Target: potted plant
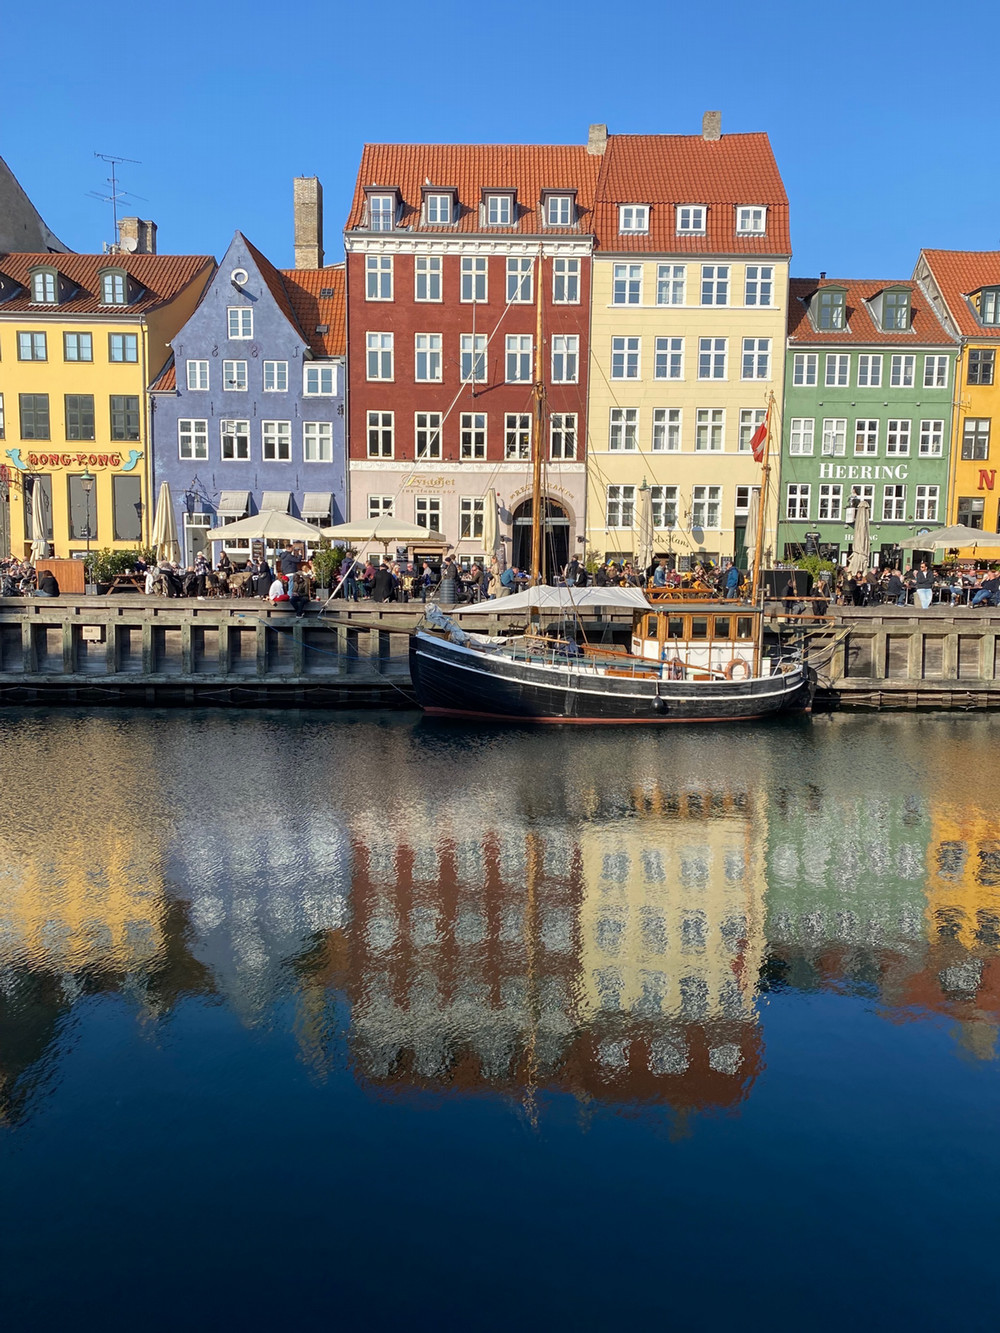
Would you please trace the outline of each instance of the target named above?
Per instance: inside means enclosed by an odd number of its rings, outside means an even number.
[[[311,558],[313,573],[317,583],[317,594],[321,600],[326,600],[335,581],[335,576],[343,561],[345,552],[342,546],[331,546],[328,538],[322,538],[319,548],[314,551]]]

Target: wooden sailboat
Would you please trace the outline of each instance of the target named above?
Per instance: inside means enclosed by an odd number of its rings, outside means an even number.
[[[808,670],[798,654],[765,655],[763,636],[764,613],[759,601],[764,509],[758,524],[751,603],[649,589],[653,602],[637,589],[553,588],[543,586],[542,456],[544,397],[542,338],[542,255],[538,261],[532,476],[532,549],[531,588],[490,608],[523,620],[520,628],[498,638],[473,635],[434,608],[410,639],[411,682],[419,705],[430,713],[503,721],[574,723],[646,723],[746,721],[808,708],[810,701]],[[630,646],[590,645],[583,630],[583,614],[588,607],[624,605],[634,607]],[[771,412],[768,408],[761,491],[764,501],[770,469]],[[576,632],[543,632],[539,619],[547,607],[549,620],[576,622]]]

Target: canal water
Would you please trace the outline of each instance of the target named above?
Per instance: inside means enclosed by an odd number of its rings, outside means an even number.
[[[4,807],[0,830],[0,1306],[8,1329],[413,1328],[981,1329],[997,1327],[1000,1166],[1000,835],[995,779],[1000,720],[989,717],[832,717],[725,729],[477,730],[408,715],[20,710],[0,714]]]

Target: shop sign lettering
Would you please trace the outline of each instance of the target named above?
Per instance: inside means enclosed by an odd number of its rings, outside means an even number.
[[[879,480],[896,481],[906,481],[908,476],[908,466],[904,464],[896,465],[869,465],[820,463],[820,480],[875,481]]]
[[[992,491],[994,488],[996,473],[996,469],[979,469],[978,489]]]

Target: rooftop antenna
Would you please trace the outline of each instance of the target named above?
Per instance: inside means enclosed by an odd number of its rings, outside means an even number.
[[[113,243],[117,243],[118,237],[118,203],[131,198],[142,199],[144,198],[119,189],[116,168],[120,163],[141,164],[139,160],[129,159],[122,156],[104,154],[95,151],[94,156],[102,160],[110,165],[111,173],[106,182],[110,187],[110,192],[105,194],[94,191],[88,192],[88,196],[112,204],[114,230],[113,231]]]

